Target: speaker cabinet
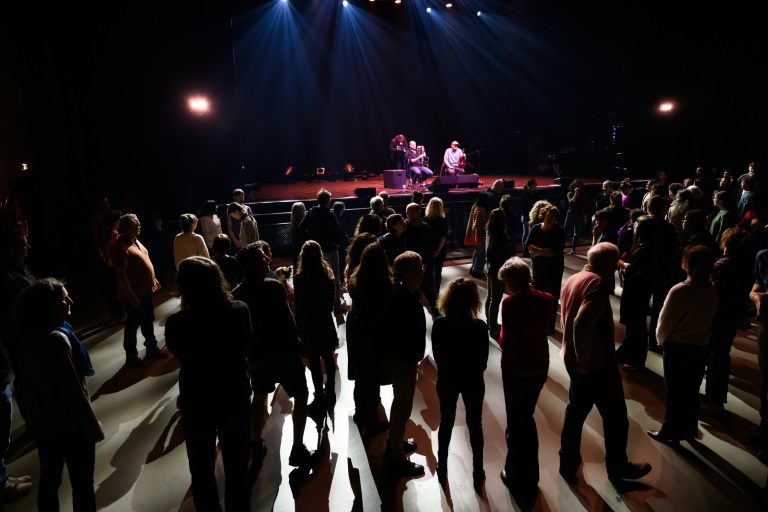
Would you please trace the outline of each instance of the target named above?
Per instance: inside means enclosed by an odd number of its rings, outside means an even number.
[[[401,189],[405,187],[406,181],[405,170],[384,170],[384,187],[391,189]]]
[[[357,198],[368,199],[372,198],[372,197],[376,196],[376,187],[359,187],[354,190],[355,195]]]

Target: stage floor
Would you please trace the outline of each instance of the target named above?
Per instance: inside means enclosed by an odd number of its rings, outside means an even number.
[[[257,202],[287,200],[298,200],[315,199],[319,189],[324,188],[329,191],[334,198],[356,197],[355,189],[375,187],[377,193],[385,189],[391,196],[400,195],[410,195],[415,188],[387,188],[384,184],[384,174],[363,179],[355,179],[355,181],[343,181],[315,180],[311,182],[299,181],[292,183],[264,183],[259,185],[258,190],[253,187],[247,187],[248,202]],[[539,186],[548,186],[555,185],[555,175],[534,175],[501,173],[487,174],[483,173],[478,175],[478,189],[484,189],[490,187],[495,180],[500,178],[506,181],[513,181],[516,188],[521,189],[530,177],[535,177]],[[602,183],[602,179],[579,177],[585,184]],[[466,192],[468,188],[459,188],[448,191],[460,193]],[[432,177],[427,180],[428,185],[432,183],[437,177]]]

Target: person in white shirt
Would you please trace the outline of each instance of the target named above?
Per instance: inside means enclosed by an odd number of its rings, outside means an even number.
[[[459,148],[459,143],[456,141],[452,141],[450,148],[446,149],[444,156],[444,160],[445,172],[451,175],[464,173],[464,163],[465,159],[463,150]]]
[[[192,214],[182,214],[180,218],[180,226],[183,231],[175,236],[174,243],[174,260],[176,269],[178,270],[180,262],[185,259],[192,256],[199,256],[210,257],[210,253],[202,236],[194,232],[198,222],[198,218]]]

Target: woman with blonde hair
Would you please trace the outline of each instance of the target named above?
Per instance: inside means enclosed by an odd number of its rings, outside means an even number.
[[[181,231],[174,239],[174,258],[176,270],[178,271],[180,262],[185,259],[192,256],[198,256],[211,257],[205,241],[201,235],[193,233],[198,223],[198,218],[192,214],[182,214],[179,223]]]
[[[292,257],[293,271],[295,272],[298,267],[299,254],[302,246],[305,240],[303,238],[298,228],[299,225],[306,215],[306,205],[302,202],[298,201],[293,203],[290,214],[290,222],[292,238]]]
[[[335,299],[335,288],[333,272],[323,256],[320,244],[312,239],[303,244],[299,259],[298,271],[293,279],[294,293],[295,317],[301,340],[305,348],[314,389],[314,401],[308,406],[309,414],[313,419],[320,420],[327,408],[332,408],[335,403],[335,377],[336,367],[333,353],[338,343],[338,336],[333,315]],[[325,366],[326,381],[324,390],[321,359]]]
[[[447,239],[448,229],[448,224],[445,216],[443,202],[439,197],[432,197],[428,203],[425,212],[426,220],[430,228],[430,234],[433,244],[434,268],[434,278],[436,293],[439,294],[442,277],[442,270],[446,255],[447,249],[445,244]]]
[[[480,491],[485,477],[483,466],[483,452],[484,440],[482,426],[482,412],[485,390],[484,377],[489,351],[487,322],[477,318],[482,306],[477,284],[472,279],[458,278],[449,283],[438,299],[438,309],[441,316],[435,319],[432,329],[432,345],[434,357],[438,367],[436,388],[440,403],[440,424],[438,434],[438,454],[437,473],[439,481],[444,485],[447,477],[448,451],[456,415],[456,407],[459,395],[462,395],[466,411],[466,422],[473,454],[473,479],[475,490]]]

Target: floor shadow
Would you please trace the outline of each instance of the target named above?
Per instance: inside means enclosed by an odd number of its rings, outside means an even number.
[[[185,440],[180,420],[181,416],[181,411],[177,411],[173,415],[152,449],[147,456],[146,463],[148,464],[164,456],[183,444]]]
[[[114,376],[105,382],[99,388],[92,396],[91,401],[94,402],[101,396],[120,392],[131,387],[141,381],[147,378],[165,375],[172,373],[180,368],[178,359],[174,357],[168,357],[167,359],[161,360],[146,360],[144,368],[130,369],[132,368],[120,368]]]

